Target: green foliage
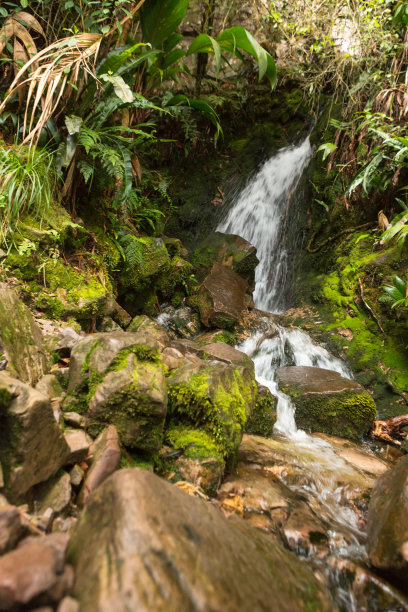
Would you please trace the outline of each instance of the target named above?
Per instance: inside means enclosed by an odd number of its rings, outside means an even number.
[[[408,235],[408,213],[406,209],[393,218],[389,226],[383,234],[382,238],[386,243],[390,241],[395,237],[399,246],[403,245]]]
[[[378,299],[383,303],[390,304],[392,309],[404,307],[408,307],[408,293],[406,283],[399,277],[396,274],[393,279],[393,285],[382,286],[382,288],[386,294],[382,296]]]
[[[149,0],[143,7],[141,11],[141,19],[143,38],[158,49],[166,39],[174,32],[181,22],[185,15],[188,7],[188,0]]]
[[[18,149],[14,147],[0,146],[0,209],[1,213],[0,230],[0,242],[8,246],[12,240],[18,219],[23,212],[31,213],[36,217],[41,217],[51,204],[56,183],[56,178],[53,166],[53,155],[46,150]]]

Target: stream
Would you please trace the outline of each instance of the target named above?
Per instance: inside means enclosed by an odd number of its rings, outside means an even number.
[[[364,564],[366,557],[364,548],[365,534],[358,512],[349,502],[350,478],[355,470],[348,461],[342,458],[330,441],[308,434],[296,427],[295,408],[288,396],[280,391],[275,380],[275,369],[284,366],[311,366],[335,371],[348,378],[354,377],[345,362],[329,354],[327,350],[313,342],[309,335],[300,329],[287,329],[268,320],[270,333],[257,332],[236,347],[250,356],[255,365],[255,374],[259,383],[267,387],[278,399],[274,435],[283,449],[295,458],[297,468],[307,476],[296,481],[283,475],[282,480],[291,491],[305,500],[312,512],[324,522],[330,536],[330,553],[332,557]],[[218,226],[217,231],[241,236],[257,248],[259,263],[256,270],[256,282],[254,301],[256,308],[278,315],[291,307],[291,262],[288,229],[296,202],[298,184],[313,154],[308,137],[298,145],[285,148],[263,164],[232,204],[226,216]],[[357,610],[352,592],[345,587],[335,569],[326,564],[322,571],[329,572],[336,602],[341,609]],[[368,447],[359,444],[360,449],[368,456],[376,457]],[[302,550],[295,551],[302,556]]]

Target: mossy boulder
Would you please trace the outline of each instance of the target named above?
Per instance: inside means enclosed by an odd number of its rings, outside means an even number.
[[[256,248],[243,238],[239,236],[231,234],[225,234],[218,232],[211,232],[194,252],[191,259],[199,277],[204,278],[211,270],[215,262],[229,267],[240,276],[246,280],[250,289],[253,290],[255,285],[255,269],[258,265],[259,261],[256,255]]]
[[[55,420],[49,399],[38,391],[26,384],[9,376],[5,372],[0,372],[0,462],[2,466],[7,495],[10,500],[20,500],[35,485],[46,480],[57,472],[64,464],[70,452],[62,434]]]
[[[271,436],[273,433],[273,429],[277,419],[277,397],[273,395],[269,389],[261,385],[258,385],[258,396],[253,410],[247,422],[245,430],[246,433],[256,435],[267,437]]]
[[[157,342],[161,349],[170,343],[170,339],[169,335],[164,327],[159,323],[155,320],[145,315],[139,315],[134,317],[128,326],[127,332],[132,332],[144,333],[153,336],[157,341]]]
[[[152,280],[158,276],[163,268],[168,269],[170,266],[170,256],[162,239],[153,237],[141,237],[137,239],[140,250],[140,261],[131,267],[128,265],[125,270],[121,272],[118,281],[122,287],[138,291],[142,290],[152,283]]]
[[[148,361],[140,361],[134,353],[130,352],[107,373],[96,387],[89,401],[89,408],[87,414],[88,431],[95,436],[108,424],[116,425],[121,441],[128,447],[151,452],[159,450],[162,440],[167,407],[166,384],[162,367],[159,363]]]
[[[276,369],[276,376],[280,389],[290,396],[296,408],[295,418],[297,426],[307,430],[335,435],[345,438],[360,440],[369,430],[376,415],[376,408],[375,403],[371,396],[356,382],[343,377],[339,373],[329,370],[303,366],[290,366]]]
[[[186,361],[185,365],[178,368],[168,376],[168,407],[169,417],[175,424],[180,423],[193,428],[199,428],[208,433],[222,454],[224,459],[232,458],[236,452],[240,443],[247,420],[253,408],[256,399],[257,389],[253,374],[246,367],[230,365],[214,360],[208,361],[195,358],[193,362]]]
[[[20,300],[16,291],[4,283],[0,283],[0,354],[8,360],[7,369],[23,381],[32,384],[36,383],[49,369],[49,359],[45,347],[41,331],[29,309]]]
[[[167,404],[164,370],[160,357],[160,350],[163,346],[155,336],[147,332],[118,332],[93,334],[78,342],[71,354],[68,394],[64,402],[64,411],[75,411],[86,414],[88,429],[93,435],[97,435],[106,425],[115,425],[123,443],[130,447],[142,450],[157,451],[161,444]]]
[[[172,482],[187,481],[201,488],[207,495],[214,495],[219,487],[225,468],[225,461],[223,457],[222,447],[215,441],[211,435],[202,430],[180,425],[173,425],[166,429],[165,442],[173,451],[159,457],[160,473]]]
[[[236,338],[234,333],[230,331],[224,330],[216,330],[214,331],[209,331],[202,334],[201,333],[199,337],[195,338],[195,342],[201,346],[220,341],[233,346],[236,344]]]

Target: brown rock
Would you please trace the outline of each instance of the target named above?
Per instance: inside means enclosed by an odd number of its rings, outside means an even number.
[[[19,510],[13,506],[0,506],[0,555],[1,555],[13,549],[23,534],[24,529],[22,524]]]
[[[222,610],[226,612],[250,612],[267,609],[271,606],[283,612],[295,612],[314,609],[322,612],[336,610],[329,595],[314,577],[312,572],[293,555],[264,534],[256,530],[239,518],[225,519],[217,508],[203,500],[190,496],[149,472],[133,468],[121,470],[108,479],[89,499],[87,509],[72,537],[68,558],[75,566],[76,578],[73,594],[80,604],[80,612],[121,612],[125,610],[180,612],[192,610]]]
[[[111,425],[104,430],[94,442],[90,448],[90,453],[92,457],[90,466],[86,474],[85,480],[78,497],[77,503],[81,505],[85,503],[92,492],[110,475],[116,470],[119,464],[121,454],[120,449],[118,433],[115,427]]]
[[[213,269],[203,282],[197,298],[201,321],[207,327],[218,327],[222,329],[226,329],[233,326],[239,319],[245,307],[245,296],[247,288],[247,282],[229,268],[215,263]]]
[[[40,596],[46,597],[50,590],[54,588],[58,581],[58,577],[63,571],[65,553],[69,537],[63,534],[54,534],[37,538],[28,538],[22,542],[18,549],[0,557],[0,610],[8,610],[18,606],[26,605],[34,599]],[[53,599],[51,595],[48,599]]]
[[[72,464],[80,462],[86,458],[88,454],[90,445],[92,444],[92,440],[83,430],[77,429],[67,429],[64,433],[64,437],[67,444],[70,450],[70,453],[66,461],[66,464]]]
[[[47,509],[51,508],[54,513],[60,513],[67,507],[71,500],[71,489],[70,474],[63,472],[58,474],[47,482],[37,487],[35,496],[36,500],[35,505],[39,514],[44,513]]]
[[[69,596],[68,596],[63,598],[63,599],[60,603],[57,609],[57,612],[80,612],[79,602],[75,599]]]
[[[403,582],[403,586],[407,590],[406,579],[408,564],[408,456],[406,455],[397,462],[393,468],[386,472],[375,482],[369,506],[367,528],[367,550],[371,564],[375,567],[386,571]]]

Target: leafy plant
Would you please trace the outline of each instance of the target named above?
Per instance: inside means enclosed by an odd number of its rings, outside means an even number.
[[[7,244],[12,237],[18,220],[22,213],[29,212],[40,218],[46,209],[50,206],[53,196],[53,192],[56,185],[56,177],[53,165],[53,155],[46,150],[22,149],[17,151],[16,147],[8,147],[2,146],[0,150],[0,208],[1,212],[0,233],[0,241]]]
[[[393,279],[393,285],[382,286],[383,291],[384,290],[385,294],[379,298],[382,303],[390,304],[392,309],[397,308],[404,307],[408,307],[408,289],[406,283],[399,277],[395,275]]]

